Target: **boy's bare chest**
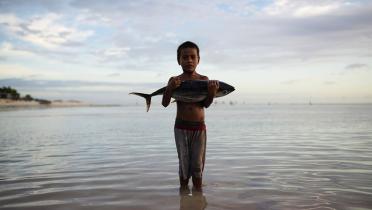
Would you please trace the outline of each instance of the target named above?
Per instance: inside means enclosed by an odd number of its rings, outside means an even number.
[[[177,109],[180,111],[202,111],[203,109],[203,107],[201,103],[191,103],[179,102],[178,100],[177,105]]]
[[[190,76],[180,75],[180,79],[183,80],[203,80],[203,77],[200,75]]]

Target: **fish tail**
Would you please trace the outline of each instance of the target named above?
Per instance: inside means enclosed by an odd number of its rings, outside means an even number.
[[[146,102],[146,107],[148,113],[151,103],[151,97],[153,97],[149,94],[140,93],[136,92],[133,92],[129,94],[132,94],[145,98]]]

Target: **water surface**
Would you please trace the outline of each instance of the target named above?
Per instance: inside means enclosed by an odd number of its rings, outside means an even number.
[[[178,187],[178,161],[173,137],[174,107],[165,109],[154,105],[147,114],[142,107],[93,107],[38,109],[9,109],[0,111],[0,209],[209,209],[372,209],[372,105],[241,105],[237,106],[217,105],[207,109],[207,121],[208,137],[206,163],[204,177],[204,190],[202,194],[190,191],[180,193]]]

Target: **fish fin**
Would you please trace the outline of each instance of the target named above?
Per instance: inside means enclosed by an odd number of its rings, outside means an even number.
[[[128,94],[132,94],[145,98],[146,102],[146,109],[148,113],[151,103],[151,95],[149,94],[134,92]]]

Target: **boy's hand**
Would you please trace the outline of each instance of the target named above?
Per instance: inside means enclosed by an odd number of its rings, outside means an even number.
[[[216,94],[219,88],[219,81],[217,80],[209,80],[208,83],[208,94],[214,97]]]
[[[173,77],[169,80],[168,84],[168,88],[171,90],[173,90],[180,86],[181,82],[181,79],[178,77]]]

